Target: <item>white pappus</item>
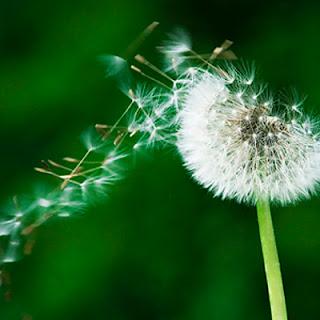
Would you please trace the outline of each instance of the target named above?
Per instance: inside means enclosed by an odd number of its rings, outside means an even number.
[[[238,77],[231,83],[212,70],[198,70],[195,80],[184,99],[183,105],[179,113],[179,124],[177,145],[185,164],[197,181],[216,195],[220,195],[224,198],[234,198],[240,202],[256,203],[257,199],[267,199],[274,202],[285,204],[307,196],[314,191],[320,178],[320,145],[317,135],[313,131],[312,121],[303,118],[301,111],[297,112],[295,104],[291,108],[291,112],[274,113],[272,100],[265,100],[251,90],[238,72]],[[288,108],[282,106],[284,110]]]

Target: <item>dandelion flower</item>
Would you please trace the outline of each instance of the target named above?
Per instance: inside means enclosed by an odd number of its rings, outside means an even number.
[[[185,96],[179,114],[179,129],[177,133],[178,139],[177,145],[186,166],[197,181],[216,195],[220,195],[224,198],[234,198],[241,202],[256,203],[258,199],[266,199],[277,203],[285,204],[310,195],[315,189],[320,179],[320,145],[317,134],[314,130],[314,123],[309,119],[304,117],[294,104],[289,108],[281,108],[287,112],[275,112],[273,103],[263,97],[260,91],[250,87],[240,73],[231,84],[216,72],[199,69],[194,76],[194,81],[189,85],[188,92]]]

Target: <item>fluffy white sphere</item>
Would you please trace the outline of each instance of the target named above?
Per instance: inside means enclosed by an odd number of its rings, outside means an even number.
[[[179,124],[177,145],[187,168],[191,171],[194,178],[201,184],[217,195],[227,198],[234,198],[241,202],[254,203],[260,198],[283,204],[308,196],[314,191],[320,178],[320,144],[314,132],[310,120],[304,120],[296,105],[291,106],[291,112],[282,112],[282,115],[276,115],[270,102],[261,99],[259,90],[255,91],[251,88],[251,84],[239,78],[231,83],[215,72],[201,69],[196,72],[194,79],[186,92],[178,118]]]

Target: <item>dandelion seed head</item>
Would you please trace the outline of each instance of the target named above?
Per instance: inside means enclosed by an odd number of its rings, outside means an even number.
[[[272,111],[272,103],[266,104],[260,97],[263,91],[260,87],[253,96],[244,89],[239,91],[239,83],[254,85],[252,74],[249,80],[237,79],[235,84],[231,84],[213,71],[204,70],[197,73],[196,78],[185,95],[183,105],[179,113],[180,125],[177,134],[178,139],[177,145],[186,166],[197,181],[216,195],[225,198],[235,198],[240,202],[255,203],[258,198],[265,198],[277,203],[284,204],[294,201],[302,197],[308,197],[315,189],[320,178],[320,142],[311,134],[312,121],[295,118],[289,121],[291,115],[284,114],[279,116]],[[238,102],[241,95],[242,103]]]

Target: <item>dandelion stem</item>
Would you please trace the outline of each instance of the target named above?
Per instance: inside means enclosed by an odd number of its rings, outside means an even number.
[[[266,276],[268,287],[269,296],[272,318],[272,320],[287,320],[287,314],[286,309],[284,292],[281,273],[279,260],[277,250],[270,209],[268,200],[258,200],[257,205],[257,209],[259,229],[264,262]]]

